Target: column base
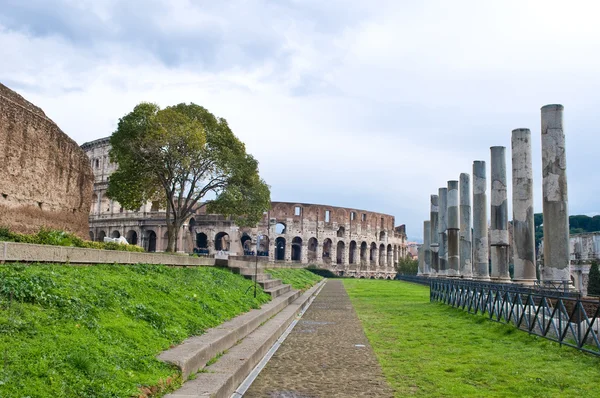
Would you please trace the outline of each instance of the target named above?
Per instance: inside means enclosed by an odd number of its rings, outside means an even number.
[[[517,284],[525,286],[534,286],[536,281],[538,281],[535,279],[514,279],[511,281],[515,284]]]
[[[485,282],[490,282],[492,281],[491,278],[487,277],[483,277],[473,276],[472,280],[476,281]]]

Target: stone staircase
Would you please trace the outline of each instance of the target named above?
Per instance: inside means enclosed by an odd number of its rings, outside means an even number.
[[[250,267],[230,267],[233,273],[241,275],[248,279],[254,280],[256,271],[256,278],[257,282],[263,289],[266,293],[270,294],[273,299],[291,291],[291,285],[282,284],[281,280],[272,278],[270,274],[264,272],[264,269],[258,268],[255,272],[255,269]]]
[[[256,277],[257,282],[273,299],[258,309],[254,309],[207,331],[202,335],[189,338],[179,345],[160,354],[158,359],[177,366],[182,372],[183,380],[187,380],[180,389],[164,397],[169,398],[216,397],[230,397],[272,346],[276,342],[302,310],[309,305],[311,297],[315,296],[324,282],[319,283],[305,292],[293,290],[290,285],[284,284],[259,268]],[[254,267],[230,267],[232,272],[253,280],[255,280]]]

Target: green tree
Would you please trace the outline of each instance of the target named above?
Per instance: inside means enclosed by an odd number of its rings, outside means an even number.
[[[120,119],[117,129],[110,138],[111,147],[110,159],[119,166],[109,179],[108,196],[116,200],[126,209],[134,210],[151,200],[160,202],[165,207],[168,239],[167,251],[176,251],[179,230],[183,223],[198,209],[200,201],[209,193],[214,194],[214,200],[208,201],[208,210],[233,217],[240,226],[255,226],[270,206],[270,188],[258,175],[258,163],[251,155],[246,153],[245,146],[232,132],[225,119],[216,117],[206,109],[196,104],[180,104],[162,109],[157,104],[141,103],[129,113]]]
[[[597,261],[593,261],[590,268],[588,283],[588,295],[600,296],[600,272]]]
[[[417,275],[418,271],[418,259],[412,259],[408,257],[404,257],[399,259],[398,263],[396,265],[396,270],[399,274],[404,275]]]

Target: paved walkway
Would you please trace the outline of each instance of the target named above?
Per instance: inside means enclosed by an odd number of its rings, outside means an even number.
[[[383,374],[350,301],[342,282],[338,280],[329,280],[293,330],[243,397],[296,398],[339,397],[393,397],[392,392],[384,378]]]

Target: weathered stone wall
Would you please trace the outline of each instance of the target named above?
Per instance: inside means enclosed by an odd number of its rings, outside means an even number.
[[[0,83],[0,224],[9,227],[13,231],[31,233],[43,226],[68,230],[88,238],[88,217],[92,193],[93,175],[88,158],[75,142],[71,139],[39,108],[27,101],[16,93]]]

